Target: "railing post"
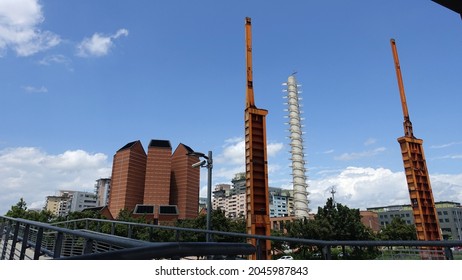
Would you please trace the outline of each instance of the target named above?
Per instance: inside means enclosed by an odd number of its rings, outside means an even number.
[[[17,221],[15,225],[13,238],[12,240],[12,244],[11,246],[9,259],[12,260],[14,259],[14,255],[16,248],[16,246],[18,238],[20,223]]]
[[[153,237],[154,231],[153,227],[149,227],[149,241],[152,242],[153,242]]]
[[[126,237],[131,238],[132,232],[132,227],[130,223],[128,226],[128,236]]]
[[[56,238],[54,246],[53,258],[56,259],[60,257],[61,255],[62,245],[64,237],[64,234],[61,232],[57,232]]]
[[[34,260],[38,260],[41,254],[41,248],[43,237],[43,233],[44,229],[41,227],[38,229],[37,236],[35,244],[34,255]]]
[[[4,232],[6,221],[3,219],[1,219],[0,228],[0,240],[4,239],[3,238]]]
[[[84,254],[91,254],[93,250],[93,240],[91,239],[87,239],[85,240],[84,249]]]
[[[24,260],[26,250],[28,246],[29,232],[30,228],[30,224],[26,224],[24,229],[22,241],[22,244],[19,258],[20,260]]]
[[[256,258],[257,260],[261,260],[261,252],[260,247],[261,247],[260,243],[260,239],[257,238],[255,241],[256,245]]]
[[[450,247],[444,247],[445,257],[445,259],[450,260],[454,260],[453,252],[452,251]]]
[[[115,235],[115,224],[113,221],[111,224],[111,235]]]
[[[77,237],[73,236],[71,238],[71,244],[70,248],[69,253],[71,256],[74,254],[74,250],[75,246],[74,247],[76,238]]]
[[[8,246],[8,242],[10,235],[11,230],[13,222],[12,220],[9,220],[9,226],[7,226],[7,229],[5,235],[3,247],[1,257],[0,259],[3,260],[5,259],[7,247]]]
[[[322,250],[322,253],[323,259],[327,260],[331,260],[331,246],[329,245],[325,245],[324,247],[323,245],[321,252]]]

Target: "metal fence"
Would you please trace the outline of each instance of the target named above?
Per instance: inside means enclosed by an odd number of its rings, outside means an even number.
[[[192,256],[196,257],[207,256],[214,258],[223,258],[239,256],[244,257],[256,252],[258,260],[259,244],[265,240],[271,240],[276,247],[282,247],[281,251],[272,253],[289,255],[296,253],[304,259],[356,259],[360,258],[381,259],[462,259],[462,253],[456,250],[462,247],[462,240],[442,241],[386,241],[382,240],[366,241],[331,241],[245,234],[239,233],[176,227],[98,219],[84,219],[68,221],[51,225],[22,219],[17,219],[0,216],[0,259],[144,259],[167,258],[176,259]],[[215,242],[202,242],[208,233]],[[167,233],[168,243],[159,236],[159,232]],[[367,257],[354,255],[358,251],[370,253]],[[247,242],[252,239],[256,239],[256,248]]]
[[[70,229],[28,220],[0,216],[0,260],[12,260],[17,259],[21,260],[56,259],[128,259],[132,260],[141,259],[154,259],[159,258],[178,259],[189,256],[222,256],[230,258],[249,255],[255,252],[255,248],[251,244],[239,243],[171,242],[152,242],[134,239],[82,229]]]

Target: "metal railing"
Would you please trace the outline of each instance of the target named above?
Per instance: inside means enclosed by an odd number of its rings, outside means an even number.
[[[0,259],[36,259],[40,258],[65,259],[132,259],[179,258],[189,256],[213,256],[222,258],[239,255],[244,256],[257,252],[258,260],[259,244],[265,240],[271,240],[274,244],[278,243],[295,250],[309,250],[303,258],[310,259],[333,259],[348,258],[348,252],[358,248],[368,248],[375,252],[373,259],[454,259],[454,253],[452,249],[462,247],[462,240],[428,241],[390,241],[382,240],[360,241],[331,241],[245,234],[240,233],[176,227],[98,219],[84,219],[68,221],[50,225],[22,219],[16,219],[0,216]],[[207,234],[211,236],[213,240],[224,240],[227,242],[201,242]],[[169,238],[168,242],[162,239],[158,234],[163,231]],[[246,242],[255,238],[256,248]],[[33,250],[33,254],[26,254],[28,249]],[[138,240],[141,231],[143,240]],[[462,257],[459,252],[455,255]],[[19,243],[21,248],[16,249]]]
[[[127,233],[123,237],[132,238],[137,238],[135,231],[140,228],[149,229],[150,233],[160,230],[169,231],[173,233],[169,235],[177,242],[182,242],[187,241],[191,234],[200,234],[204,240],[207,234],[211,236],[212,240],[216,240],[220,237],[226,237],[235,241],[246,242],[251,239],[255,239],[257,259],[260,259],[259,252],[259,244],[265,240],[270,240],[274,243],[289,245],[293,248],[304,246],[309,248],[311,252],[306,254],[304,258],[311,259],[330,259],[349,258],[346,256],[339,256],[339,254],[333,254],[341,248],[342,253],[347,248],[351,249],[360,248],[372,248],[377,250],[375,259],[453,259],[456,254],[462,260],[462,251],[454,253],[452,249],[462,247],[462,240],[424,241],[410,241],[396,240],[392,241],[384,240],[369,240],[331,241],[270,236],[256,235],[251,235],[243,233],[227,232],[208,230],[157,225],[99,219],[86,218],[77,220],[68,221],[57,223],[54,225],[75,229],[82,229],[98,231],[102,231],[106,224],[106,231],[110,231],[110,235]],[[150,234],[146,241],[155,242],[156,234]],[[126,229],[118,232],[114,229],[122,226]]]
[[[28,259],[32,260],[45,259],[144,259],[167,258],[178,259],[189,256],[213,256],[218,255],[227,257],[244,256],[254,253],[255,249],[252,245],[244,243],[231,243],[227,242],[219,243],[191,242],[152,242],[139,240],[81,229],[71,229],[23,219],[0,216],[0,260]]]

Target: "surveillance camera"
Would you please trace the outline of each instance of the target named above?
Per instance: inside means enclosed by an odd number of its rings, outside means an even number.
[[[204,160],[200,161],[191,165],[193,168],[197,168],[203,166],[206,162],[207,161]]]

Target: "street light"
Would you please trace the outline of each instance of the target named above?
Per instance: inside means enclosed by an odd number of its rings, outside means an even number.
[[[187,153],[187,156],[195,156],[200,158],[204,158],[204,160],[198,162],[193,164],[192,165],[193,168],[206,167],[208,171],[207,188],[207,197],[206,206],[207,210],[206,223],[206,229],[210,231],[211,229],[211,213],[212,205],[211,200],[212,190],[211,192],[212,186],[212,172],[213,164],[212,155],[212,151],[208,151],[208,156],[202,153],[197,152],[193,152]],[[206,242],[211,242],[210,233],[206,233]]]

